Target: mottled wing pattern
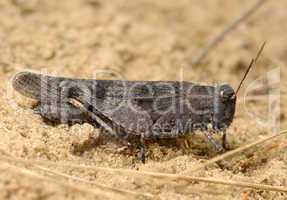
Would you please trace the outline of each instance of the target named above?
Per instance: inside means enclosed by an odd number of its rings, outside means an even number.
[[[168,137],[172,135],[186,134],[186,126],[198,122],[207,122],[210,120],[209,115],[201,111],[206,110],[210,112],[212,103],[210,97],[212,93],[212,87],[200,86],[187,82],[165,81],[129,81],[109,80],[75,79],[48,76],[28,72],[24,72],[16,75],[13,81],[13,85],[15,89],[24,95],[40,101],[40,104],[37,110],[42,116],[52,121],[60,120],[62,122],[82,122],[86,121],[84,113],[70,104],[67,99],[79,96],[87,103],[107,123],[116,128],[127,133],[138,135],[143,133],[148,137]]]

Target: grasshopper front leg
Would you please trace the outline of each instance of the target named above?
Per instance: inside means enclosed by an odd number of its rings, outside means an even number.
[[[210,142],[217,152],[222,152],[224,151],[224,147],[219,143],[212,137],[212,132],[208,131],[204,131],[204,133],[209,142]]]

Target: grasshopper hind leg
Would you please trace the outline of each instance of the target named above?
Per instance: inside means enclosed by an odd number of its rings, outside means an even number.
[[[40,103],[33,108],[34,113],[40,115],[46,123],[51,124],[57,125],[63,123],[67,123],[68,125],[81,124],[88,122],[92,122],[93,126],[99,129],[100,125],[97,121],[93,120],[86,115],[82,112],[79,112],[79,110],[68,104],[63,104],[59,106],[52,104],[46,104]]]

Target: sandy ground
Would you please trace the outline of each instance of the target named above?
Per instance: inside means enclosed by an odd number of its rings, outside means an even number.
[[[173,1],[169,0],[117,0],[113,1],[95,0],[38,0],[1,0],[0,5],[0,37],[1,41],[0,54],[0,132],[1,142],[0,199],[95,199],[103,197],[115,199],[134,199],[139,197],[102,188],[92,183],[102,184],[114,188],[152,194],[154,199],[287,199],[286,193],[257,190],[197,182],[188,185],[183,181],[174,181],[111,172],[94,169],[76,169],[66,164],[74,164],[180,174],[226,180],[249,182],[287,187],[287,145],[286,136],[253,149],[196,172],[190,172],[193,167],[216,156],[211,146],[201,136],[193,136],[183,141],[175,141],[168,145],[155,143],[150,145],[147,163],[143,164],[132,154],[118,153],[119,143],[109,142],[97,147],[84,147],[76,152],[71,151],[73,143],[83,141],[94,131],[92,126],[88,124],[71,126],[65,125],[52,126],[47,124],[29,109],[30,101],[14,93],[10,86],[10,78],[19,71],[27,69],[57,75],[82,78],[91,78],[95,70],[120,72],[127,80],[180,80],[183,74],[183,80],[208,84],[227,82],[234,87],[237,86],[250,60],[256,53],[263,41],[267,41],[267,46],[255,69],[251,72],[241,92],[234,121],[228,131],[228,141],[231,149],[243,146],[272,134],[276,128],[283,130],[286,126],[286,105],[287,51],[287,4],[286,0],[269,1],[253,16],[232,34],[198,67],[190,67],[193,58],[212,36],[219,32],[229,22],[251,5],[254,1],[244,0],[231,1],[217,0],[210,1],[188,0]],[[265,97],[259,100],[251,100],[244,103],[241,99],[247,94],[276,94],[281,87],[280,115],[276,116],[276,101],[271,104],[272,98]],[[9,153],[11,157],[55,163],[58,165],[41,164],[45,169],[35,165],[5,159],[4,153]],[[76,180],[47,172],[47,169],[73,176]],[[115,78],[108,74],[100,74],[99,78]],[[261,84],[258,91],[254,91],[254,84]],[[268,82],[273,89],[266,90]],[[282,70],[278,77],[278,69]]]

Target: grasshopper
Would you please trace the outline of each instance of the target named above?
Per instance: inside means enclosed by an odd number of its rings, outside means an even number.
[[[236,105],[237,94],[251,68],[258,59],[264,47],[265,42],[261,47],[256,57],[252,60],[236,91],[229,84],[224,84],[213,86],[201,85],[190,82],[168,81],[133,81],[111,80],[77,79],[51,76],[29,72],[21,72],[15,75],[12,82],[14,89],[23,95],[34,99],[39,102],[38,106],[34,108],[35,112],[39,114],[44,118],[52,122],[67,123],[71,124],[76,123],[89,123],[96,127],[101,127],[109,133],[123,140],[128,140],[131,138],[139,138],[140,142],[140,159],[145,163],[145,141],[149,139],[174,138],[182,137],[197,130],[202,131],[210,143],[214,146],[217,151],[223,151],[226,145],[226,130],[233,121]],[[222,144],[218,143],[212,136],[216,133],[222,133]]]

